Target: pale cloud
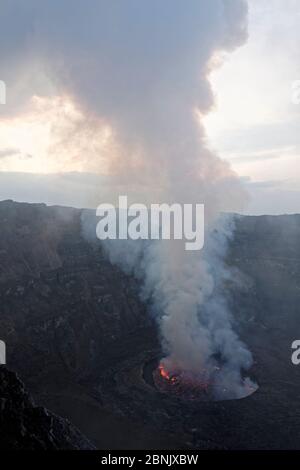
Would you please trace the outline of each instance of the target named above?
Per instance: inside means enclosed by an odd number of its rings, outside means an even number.
[[[296,148],[295,146],[290,146],[288,147],[282,147],[272,148],[264,150],[252,151],[251,153],[246,151],[246,152],[241,151],[237,153],[230,152],[226,153],[223,153],[223,156],[228,158],[234,166],[235,165],[252,162],[254,163],[259,162],[263,162],[266,160],[272,160],[280,158],[285,158],[291,155],[295,152]]]
[[[281,203],[275,205],[285,212],[300,210],[300,197],[297,204],[297,191],[300,187],[300,105],[293,104],[292,95],[292,85],[295,80],[300,79],[300,58],[299,54],[300,32],[300,2],[296,0],[249,0],[249,42],[230,56],[223,66],[212,75],[211,79],[217,99],[215,110],[205,119],[209,144],[218,151],[221,156],[228,160],[241,177],[246,175],[255,182],[284,180],[284,191],[273,188],[266,199],[270,201],[271,195],[277,202],[281,197]],[[270,211],[271,203],[266,204],[266,200],[252,185],[251,192],[252,202],[248,210],[264,213]]]
[[[3,159],[9,157],[15,156],[20,154],[20,150],[18,148],[8,147],[9,148],[4,148],[0,149],[0,159]]]
[[[69,96],[61,96],[43,97],[33,96],[22,110],[22,112],[12,117],[0,119],[0,140],[2,147],[0,151],[0,170],[8,172],[52,173],[77,171],[103,173],[107,172],[107,157],[111,143],[111,131],[99,118],[82,113]],[[15,142],[19,143],[17,148],[13,147]]]
[[[149,142],[153,137],[153,121],[156,126],[155,139],[160,142],[167,119],[178,108],[173,91],[167,94],[163,107],[153,99],[152,85],[156,82],[157,72],[163,65],[164,79],[157,83],[163,93],[171,85],[181,90],[184,75],[195,78],[187,83],[185,101],[194,103],[194,91],[198,89],[198,62],[191,61],[190,52],[198,54],[200,62],[205,51],[195,43],[195,37],[178,28],[182,24],[189,32],[189,24],[195,26],[196,16],[190,15],[183,2],[174,18],[170,33],[177,31],[174,51],[166,41],[163,18],[159,18],[156,36],[157,45],[150,56],[145,55],[144,45],[135,40],[141,34],[147,36],[150,18],[141,10],[142,24],[126,28],[131,32],[125,42],[118,32],[109,30],[106,19],[99,14],[100,2],[90,3],[98,14],[90,15],[89,34],[81,38],[81,21],[86,8],[85,2],[40,3],[5,0],[2,7],[3,19],[0,46],[3,76],[8,85],[8,105],[0,109],[0,164],[2,191],[0,198],[13,193],[10,182],[22,185],[14,192],[17,198],[30,199],[30,186],[35,184],[34,196],[51,200],[69,203],[78,196],[79,204],[90,204],[93,179],[109,173],[112,153],[116,151],[109,126],[86,109],[101,109],[113,124],[122,125],[130,135],[142,135]],[[253,199],[249,211],[265,213],[271,208],[270,198],[283,201],[278,206],[285,212],[294,211],[300,183],[300,106],[292,103],[292,83],[300,78],[299,46],[300,42],[300,0],[249,0],[249,42],[229,56],[218,70],[211,75],[211,82],[218,102],[214,110],[205,120],[209,145],[231,164],[240,177],[247,176],[251,182],[246,185]],[[203,109],[209,109],[213,101],[209,88],[202,85],[203,93],[196,97]],[[193,1],[196,10],[203,4],[209,18],[214,16],[212,2]],[[119,20],[131,25],[131,11],[125,5]],[[146,120],[141,119],[140,104],[149,110]],[[68,4],[72,6],[72,24],[64,20],[68,15]],[[13,35],[7,19],[14,17],[15,21]],[[18,5],[19,17],[12,16],[13,4]],[[97,58],[102,57],[100,66],[89,55],[91,50]],[[77,193],[84,187],[87,192],[86,200]],[[203,24],[212,35],[216,26]],[[105,10],[109,20],[114,11],[112,7]],[[65,70],[65,57],[71,62],[70,70]],[[72,197],[68,196],[62,185],[74,192]],[[238,41],[242,41],[244,31],[237,31]],[[155,110],[167,108],[167,113],[157,114]],[[28,173],[28,178],[21,184],[23,173]],[[61,83],[66,79],[70,91]],[[184,130],[185,123],[183,118],[180,127]],[[182,45],[180,35],[187,40]],[[110,55],[105,54],[110,43]],[[51,68],[46,60],[51,57]],[[162,120],[152,119],[157,115]],[[268,191],[262,198],[262,191]],[[146,84],[148,91],[140,83]]]

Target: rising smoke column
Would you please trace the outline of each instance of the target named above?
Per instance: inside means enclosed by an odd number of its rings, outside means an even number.
[[[143,299],[150,301],[160,328],[162,346],[165,353],[164,364],[168,371],[188,371],[207,380],[215,379],[216,394],[225,397],[240,397],[246,394],[240,370],[249,368],[252,360],[250,353],[233,331],[231,317],[223,293],[224,281],[231,277],[224,263],[228,240],[233,232],[229,219],[219,219],[220,211],[237,210],[244,196],[233,173],[228,166],[207,148],[203,129],[196,114],[204,115],[210,108],[213,102],[208,76],[215,54],[241,44],[245,38],[246,3],[239,1],[220,1],[212,2],[196,1],[184,6],[182,2],[156,2],[150,7],[145,4],[135,10],[128,25],[118,8],[121,20],[121,31],[126,39],[123,52],[128,62],[124,71],[124,59],[118,56],[110,71],[117,83],[111,86],[118,96],[113,104],[118,107],[117,112],[109,102],[107,117],[111,113],[121,151],[112,162],[113,181],[122,192],[141,202],[201,202],[205,203],[206,231],[205,251],[198,253],[187,253],[182,242],[153,242],[109,241],[104,244],[111,261],[141,278]],[[138,30],[138,44],[133,36],[129,46],[127,33],[131,29]],[[217,356],[222,361],[222,368],[216,377]],[[120,75],[125,83],[119,82]]]
[[[180,368],[211,377],[215,369],[215,357],[220,355],[223,366],[217,380],[233,396],[243,396],[241,371],[251,365],[251,354],[233,332],[230,314],[222,291],[225,281],[230,275],[223,262],[231,229],[227,219],[218,218],[222,211],[238,211],[244,196],[234,174],[226,163],[208,149],[201,120],[214,104],[208,76],[218,56],[239,46],[246,40],[247,5],[244,0],[122,0],[59,1],[43,2],[35,0],[4,0],[1,5],[4,29],[0,34],[4,40],[9,33],[5,26],[10,24],[17,8],[22,11],[24,22],[15,26],[12,45],[1,50],[6,82],[22,80],[21,90],[34,90],[38,84],[40,94],[49,94],[49,83],[43,82],[43,73],[61,94],[68,94],[84,113],[101,118],[113,130],[114,142],[111,153],[110,170],[111,175],[110,202],[114,202],[119,194],[126,194],[140,202],[205,203],[206,232],[205,251],[188,254],[181,243],[107,242],[105,246],[112,261],[118,263],[128,271],[134,271],[142,280],[142,296],[150,300],[160,328],[166,366],[171,369]],[[34,65],[33,72],[43,69],[40,80],[31,75],[30,63]],[[21,92],[18,99],[26,99]]]

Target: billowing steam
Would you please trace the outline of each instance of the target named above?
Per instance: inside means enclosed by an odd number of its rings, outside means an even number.
[[[42,64],[43,74],[35,78],[41,93],[49,93],[49,83],[42,78],[45,73],[60,92],[71,97],[86,114],[98,117],[112,129],[114,140],[110,154],[111,186],[104,202],[114,202],[119,194],[125,194],[140,202],[205,203],[206,232],[205,249],[199,252],[186,253],[182,242],[147,242],[119,241],[104,243],[112,261],[133,272],[142,279],[142,296],[150,301],[159,324],[165,357],[163,362],[168,369],[182,369],[214,379],[218,390],[222,389],[223,396],[239,397],[245,394],[241,371],[251,366],[251,354],[234,333],[231,324],[231,317],[223,294],[225,281],[230,275],[223,262],[232,228],[228,217],[218,217],[222,211],[238,211],[245,197],[234,174],[226,164],[207,148],[201,117],[214,105],[208,74],[221,55],[242,44],[246,38],[247,5],[244,0],[122,0],[59,1],[43,2],[28,0],[26,4],[28,15],[24,13],[27,23],[18,26],[10,49],[15,48],[15,57],[20,56],[20,60],[9,70],[31,83],[32,77],[27,67],[28,61],[40,65],[33,70],[37,74]],[[4,28],[7,23],[5,17],[11,15],[17,5],[24,10],[24,2],[9,0],[1,6]],[[10,58],[3,57],[4,69]],[[23,95],[24,85],[20,89],[19,102]],[[221,363],[221,372],[215,373]]]
[[[106,241],[105,246],[112,262],[117,263],[126,271],[133,272],[142,280],[142,297],[150,302],[160,327],[162,345],[165,353],[164,365],[170,371],[183,370],[202,375],[205,380],[214,380],[216,393],[223,397],[239,397],[247,394],[240,372],[251,365],[251,354],[234,333],[231,324],[231,317],[223,294],[224,282],[230,275],[223,262],[232,228],[227,218],[218,219],[220,211],[237,210],[244,196],[230,168],[207,148],[199,116],[207,112],[212,104],[211,92],[207,76],[215,54],[240,44],[245,38],[246,7],[243,1],[197,1],[187,2],[157,2],[137,7],[129,21],[121,7],[115,11],[119,19],[117,37],[126,37],[104,73],[113,77],[104,100],[108,110],[107,114],[115,128],[122,153],[112,162],[117,188],[141,202],[204,202],[206,211],[205,215],[207,224],[205,251],[188,253],[181,242]]]

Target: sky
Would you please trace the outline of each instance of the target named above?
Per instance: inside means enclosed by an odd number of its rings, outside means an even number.
[[[300,104],[296,103],[293,86],[300,78],[299,46],[300,42],[300,2],[296,0],[249,0],[248,31],[248,41],[236,50],[218,57],[218,66],[209,75],[216,103],[204,120],[207,146],[217,152],[220,157],[230,163],[249,195],[249,202],[244,209],[245,214],[267,214],[300,213],[300,166],[299,162],[300,140]],[[101,188],[105,187],[110,170],[110,157],[116,145],[113,139],[113,129],[105,122],[81,105],[57,83],[45,64],[34,55],[28,46],[23,57],[19,57],[12,43],[18,39],[11,36],[7,42],[7,49],[11,48],[11,54],[5,62],[10,68],[11,73],[0,75],[6,81],[6,104],[0,104],[0,199],[14,199],[19,201],[40,202],[86,207],[95,205]],[[25,80],[14,81],[9,78],[19,72],[19,65],[22,61],[26,64],[21,68]],[[190,15],[186,17],[185,28],[189,28]],[[35,78],[26,81],[26,72]],[[25,18],[31,14],[30,8],[23,14]],[[46,44],[42,50],[46,57],[48,52]],[[84,55],[80,67],[86,67]],[[60,67],[59,59],[55,66]]]
[[[268,213],[272,214],[300,212],[300,106],[294,98],[293,85],[300,78],[300,2],[296,0],[249,0],[249,13],[248,40],[246,44],[228,57],[222,67],[212,74],[211,80],[216,97],[215,110],[206,117],[206,127],[209,141],[222,157],[228,159],[235,170],[244,181],[251,197],[247,212],[255,214]]]

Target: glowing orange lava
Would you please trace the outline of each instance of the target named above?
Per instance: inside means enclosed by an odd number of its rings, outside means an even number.
[[[225,388],[222,382],[218,383],[218,375],[221,370],[221,366],[215,365],[212,373],[205,369],[197,373],[189,370],[183,370],[179,368],[170,370],[167,369],[163,360],[152,372],[155,387],[160,391],[164,393],[170,393],[183,399],[192,400],[201,400],[205,401],[212,400],[223,400],[237,398],[244,398],[250,395],[256,391],[257,387],[252,383],[250,379],[242,379],[240,389],[238,395]]]
[[[171,391],[178,395],[185,396],[188,398],[196,398],[198,395],[202,395],[208,393],[209,383],[202,378],[191,373],[186,371],[175,371],[171,373],[167,370],[163,364],[161,363],[154,374],[154,379],[156,384],[159,389],[166,392]]]
[[[168,380],[170,380],[171,377],[162,364],[160,364],[158,368],[161,376],[165,379]]]

